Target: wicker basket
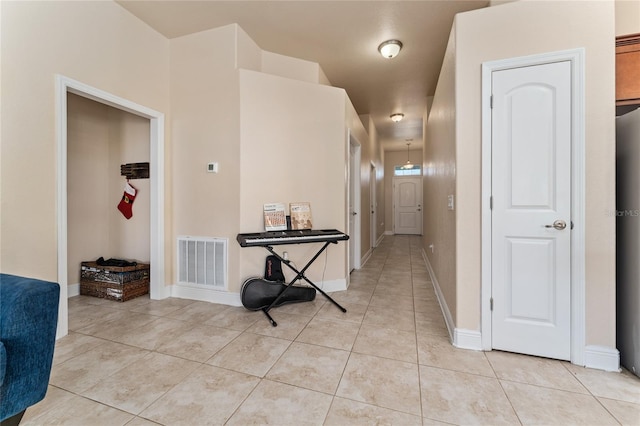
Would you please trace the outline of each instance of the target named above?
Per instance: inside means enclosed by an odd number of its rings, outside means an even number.
[[[150,264],[137,264],[136,266],[124,267],[103,266],[99,265],[95,262],[82,262],[81,267],[81,271],[80,294],[124,302],[133,298],[149,293],[149,278]]]

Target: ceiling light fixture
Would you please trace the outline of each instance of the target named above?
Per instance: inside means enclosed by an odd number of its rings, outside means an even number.
[[[410,143],[407,143],[407,161],[402,167],[402,169],[411,169],[414,167],[409,158],[409,151]]]
[[[402,113],[395,113],[390,115],[391,120],[397,123],[397,122],[401,121],[404,117],[404,114]]]
[[[388,59],[393,58],[398,55],[403,46],[402,42],[398,40],[393,39],[385,41],[378,46],[378,50],[382,56]]]

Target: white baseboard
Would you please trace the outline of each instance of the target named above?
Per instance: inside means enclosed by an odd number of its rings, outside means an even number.
[[[372,249],[369,249],[364,255],[361,260],[361,268],[364,266],[371,256],[372,254]]]
[[[442,311],[448,331],[451,342],[455,342],[455,324],[443,294],[441,290],[436,276],[429,261],[425,251],[422,248],[422,255],[427,269],[433,285],[438,301]]]
[[[620,371],[620,355],[618,350],[614,348],[603,346],[591,345],[585,347],[584,355],[585,367],[590,368],[608,371]]]
[[[377,240],[375,245],[376,247],[380,245],[384,239],[384,238],[386,234],[386,232],[381,235],[380,236]]]
[[[463,349],[468,349],[481,351],[482,349],[483,351],[480,331],[455,328],[454,331],[453,346]]]
[[[180,284],[176,284],[171,286],[170,287],[171,298],[172,297],[216,303],[233,306],[242,306],[240,295],[239,293],[233,293],[195,286]]]
[[[69,298],[80,295],[80,285],[79,283],[77,284],[71,284],[67,286],[67,297]]]
[[[385,230],[384,235],[394,235],[394,232],[392,231],[386,231]]]

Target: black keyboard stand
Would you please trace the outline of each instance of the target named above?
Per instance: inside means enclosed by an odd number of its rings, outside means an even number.
[[[269,312],[283,296],[289,288],[291,286],[298,280],[304,280],[313,287],[343,312],[347,312],[347,310],[339,304],[330,296],[304,275],[305,272],[329,245],[330,244],[337,244],[337,241],[326,241],[319,250],[307,263],[299,272],[294,266],[293,267],[290,261],[283,258],[270,246],[264,246],[265,249],[275,256],[290,269],[297,274],[296,276],[274,300],[267,308],[261,309],[265,314],[273,326],[276,328],[277,324],[269,314]]]

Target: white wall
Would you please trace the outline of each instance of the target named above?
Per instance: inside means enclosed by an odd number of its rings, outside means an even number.
[[[393,233],[394,228],[393,203],[393,185],[394,171],[396,166],[401,166],[407,163],[407,150],[403,151],[386,151],[385,155],[384,170],[384,181],[383,179],[384,193],[388,202],[383,203],[378,205],[384,207],[378,211],[384,210],[384,218],[388,218],[388,220],[384,220],[384,233]],[[412,148],[409,153],[409,158],[413,164],[418,164],[422,166],[423,153],[421,149],[417,150]]]

